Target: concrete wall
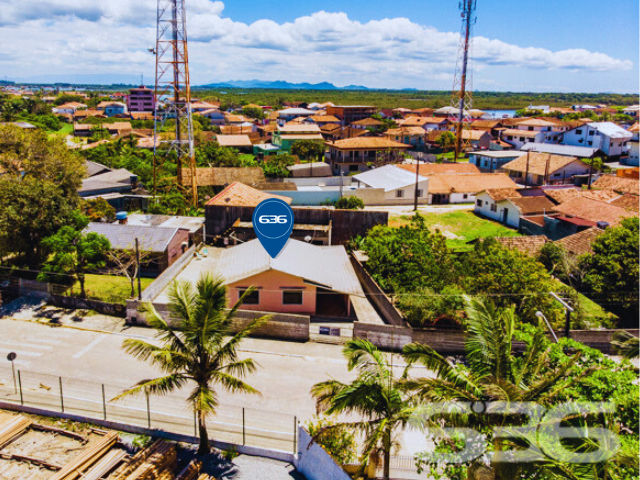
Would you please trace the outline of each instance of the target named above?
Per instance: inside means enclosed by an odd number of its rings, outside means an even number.
[[[378,325],[366,323],[356,322],[354,324],[353,337],[363,339],[372,343],[381,349],[386,350],[400,351],[406,345],[413,342],[413,332],[411,328],[391,325]]]
[[[78,309],[93,310],[102,314],[124,318],[126,317],[126,309],[125,305],[116,304],[88,299],[84,299],[77,297],[73,297],[58,295],[50,295],[48,299],[47,303],[63,308],[72,309]]]
[[[266,193],[292,198],[291,206],[320,206],[329,203],[333,203],[340,199],[340,191],[339,190],[327,190],[305,191],[267,191]]]
[[[240,310],[236,312],[236,316],[233,321],[232,331],[236,332],[256,318],[267,317],[266,322],[263,326],[254,331],[251,337],[262,338],[267,338],[288,341],[305,342],[309,341],[309,335],[310,317],[305,315],[288,314],[259,311]],[[137,300],[129,300],[127,303],[127,319],[129,323],[140,326],[148,326],[143,314],[138,311],[140,304]],[[175,322],[171,318],[166,304],[153,304],[160,315],[171,325],[175,325]]]
[[[303,474],[307,480],[351,480],[351,478],[335,460],[325,451],[323,447],[316,443],[311,444],[311,435],[302,427],[298,427],[298,457],[295,465],[299,472]]]
[[[383,320],[390,325],[400,326],[405,327],[406,323],[402,315],[380,287],[357,259],[352,254],[350,259],[356,274],[368,299],[380,314]]]

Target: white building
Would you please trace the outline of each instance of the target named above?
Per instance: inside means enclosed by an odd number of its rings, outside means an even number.
[[[511,150],[501,150],[499,151],[478,151],[469,153],[469,163],[474,165],[482,172],[488,172],[490,173],[498,171],[503,165],[522,156],[522,152]]]
[[[365,189],[382,189],[384,193],[383,196],[384,200],[390,204],[397,204],[412,203],[415,199],[416,174],[410,172],[392,165],[388,165],[353,176],[353,182],[360,190]],[[419,175],[417,176],[418,188],[418,199],[419,203],[426,203],[429,179]]]
[[[639,138],[640,124],[636,122],[629,130],[633,136],[630,142],[630,146],[629,157],[625,163],[630,166],[640,166],[639,153]]]
[[[549,212],[553,209],[554,205],[547,197],[543,196],[522,197],[520,193],[515,189],[503,188],[501,189],[487,189],[477,194],[474,211],[478,214],[517,229],[520,225],[521,218],[526,216],[539,215],[543,215]]]
[[[525,143],[542,143],[545,138],[545,132],[532,130],[517,129],[506,129],[501,132],[501,140],[510,144],[519,150]]]
[[[567,145],[589,147],[597,148],[606,155],[611,157],[624,156],[628,154],[630,148],[629,143],[633,134],[612,122],[592,122],[565,132],[562,136],[561,144]]]
[[[629,116],[633,117],[634,119],[638,119],[640,115],[639,113],[640,111],[640,105],[632,105],[622,110],[622,113]]]

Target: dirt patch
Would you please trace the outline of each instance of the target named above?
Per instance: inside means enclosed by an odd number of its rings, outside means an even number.
[[[69,462],[83,450],[86,446],[74,439],[48,432],[44,432],[29,430],[29,431],[11,443],[0,451],[3,454],[12,454],[39,459],[51,464],[62,466]]]

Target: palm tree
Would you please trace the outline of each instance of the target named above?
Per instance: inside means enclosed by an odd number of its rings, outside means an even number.
[[[546,346],[543,330],[538,328],[522,357],[517,358],[511,351],[516,319],[513,308],[498,310],[492,301],[465,297],[467,320],[467,337],[465,345],[467,367],[451,363],[427,345],[413,343],[404,347],[403,354],[409,365],[422,364],[435,374],[435,376],[407,380],[404,386],[414,393],[418,399],[427,402],[461,401],[466,402],[530,402],[549,403],[576,377],[568,378],[574,373],[573,368],[578,359],[579,353],[558,367],[551,367],[549,360],[550,347]],[[496,480],[516,478],[513,464],[493,464],[492,469]],[[494,417],[489,415],[469,416],[468,421],[481,429],[497,425]],[[494,451],[499,451],[504,447],[504,442],[494,441]],[[472,465],[471,471],[478,465]]]
[[[265,318],[255,319],[237,333],[232,334],[232,321],[245,296],[251,293],[250,288],[231,309],[226,310],[226,289],[221,279],[215,279],[209,275],[202,275],[194,290],[192,283],[176,281],[170,286],[168,310],[171,318],[177,320],[176,327],[170,326],[151,304],[145,304],[142,308],[148,324],[157,331],[156,337],[161,341],[159,346],[138,339],[128,339],[123,342],[123,347],[126,352],[143,361],[148,361],[161,369],[164,375],[157,378],[142,380],[115,398],[143,393],[164,395],[180,389],[188,384],[195,384],[188,397],[188,401],[197,416],[200,441],[198,455],[209,453],[209,444],[206,422],[208,416],[215,414],[219,403],[216,385],[228,391],[255,394],[260,393],[240,379],[256,370],[257,365],[251,358],[239,359],[236,349],[242,341],[246,337],[264,322]]]
[[[369,458],[373,453],[381,452],[383,456],[383,479],[389,479],[390,469],[390,457],[394,433],[405,426],[414,412],[407,395],[400,387],[402,381],[406,379],[407,370],[405,368],[400,378],[394,376],[392,366],[385,355],[368,341],[357,339],[346,343],[343,353],[348,362],[348,370],[358,372],[356,379],[350,383],[343,383],[336,380],[321,382],[313,386],[311,392],[317,399],[318,409],[328,415],[337,414],[356,414],[364,419],[362,421],[338,423],[338,427],[349,427],[364,434],[364,441],[362,469],[366,467]]]
[[[611,343],[613,351],[617,353],[625,358],[630,359],[638,358],[640,354],[639,338],[624,330],[616,332],[613,336]]]

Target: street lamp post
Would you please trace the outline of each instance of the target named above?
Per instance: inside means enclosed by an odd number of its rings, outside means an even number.
[[[7,356],[7,360],[11,362],[12,368],[12,375],[13,377],[14,391],[16,395],[18,393],[16,379],[14,361],[17,357],[17,354],[14,352],[10,352]]]

